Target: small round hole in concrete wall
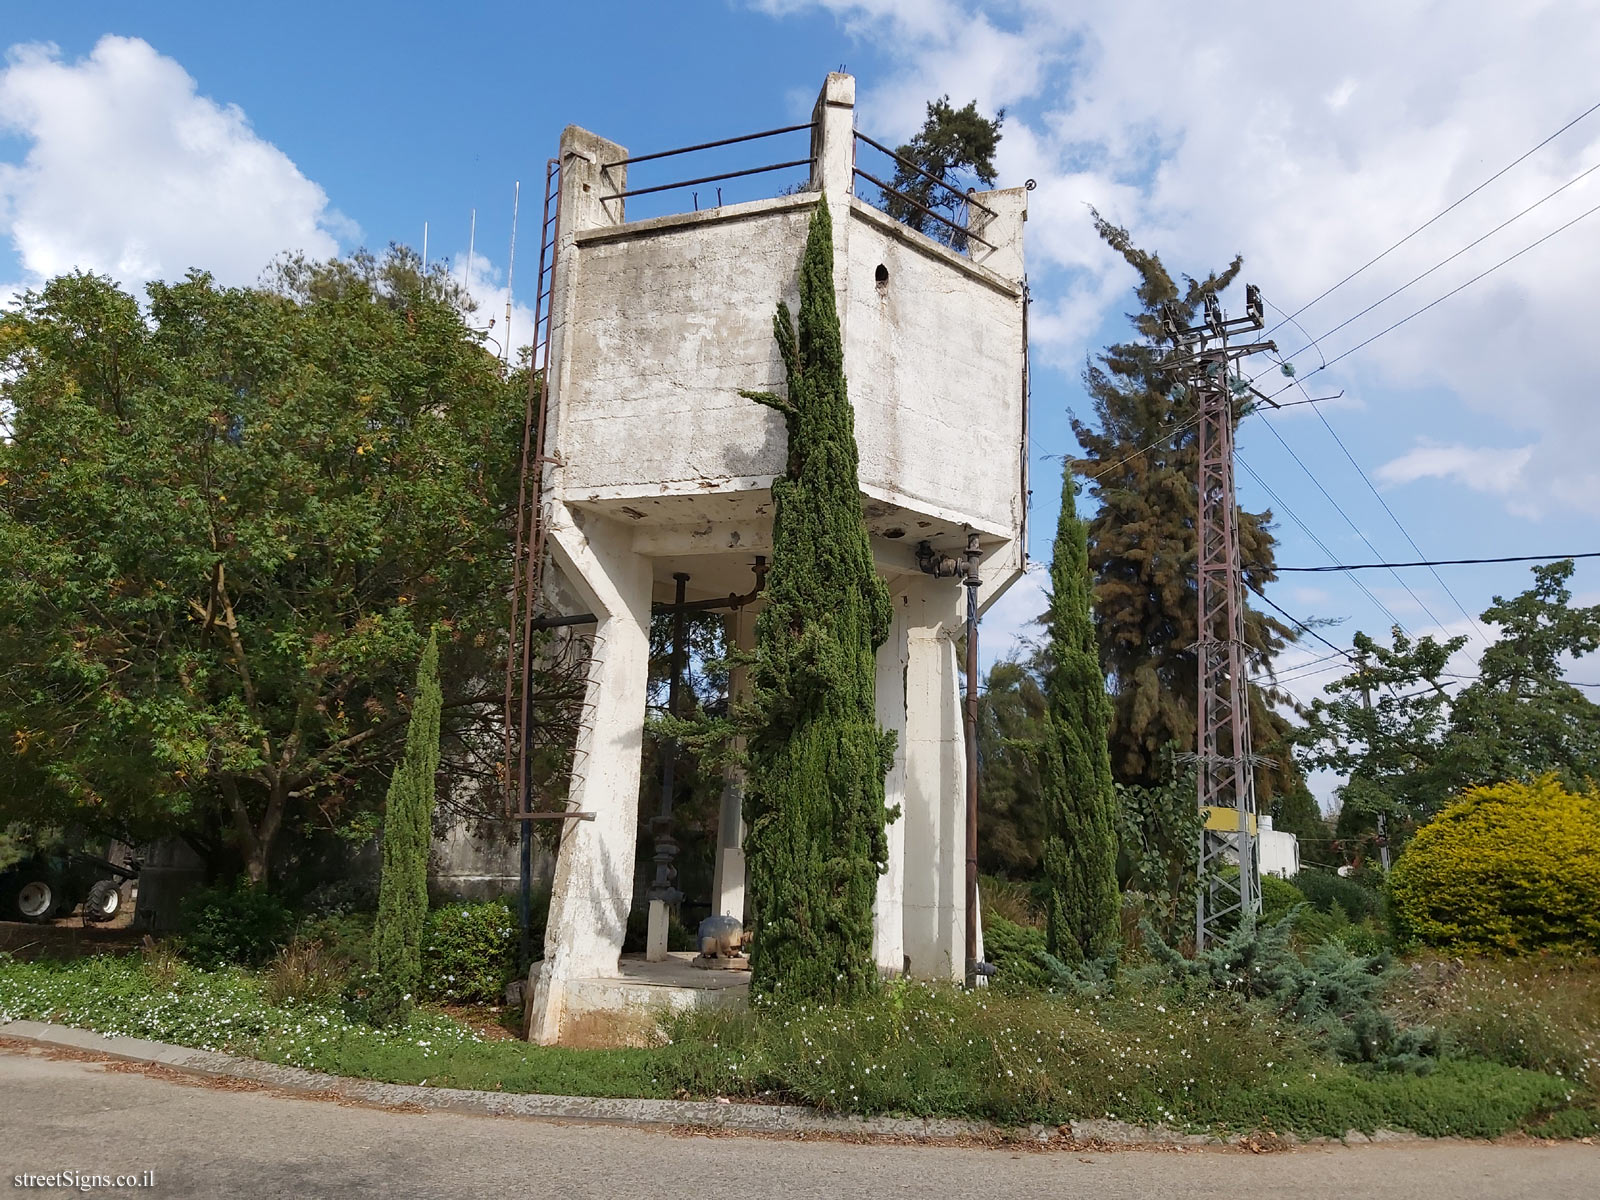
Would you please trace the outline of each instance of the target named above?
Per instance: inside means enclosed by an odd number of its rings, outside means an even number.
[[[884,536],[888,539],[899,539],[905,537],[905,532],[903,528],[895,527],[885,531]]]
[[[883,286],[887,284],[889,277],[889,273],[886,265],[880,263],[877,267],[875,273],[875,281],[878,286]]]

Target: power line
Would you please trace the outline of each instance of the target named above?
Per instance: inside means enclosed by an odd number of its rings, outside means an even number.
[[[1600,551],[1550,555],[1530,555],[1402,562],[1384,562],[1291,567],[1280,566],[1274,567],[1277,572],[1319,573],[1352,571],[1372,569],[1389,569],[1419,567],[1431,568],[1441,566],[1494,564],[1524,562],[1544,562],[1577,559],[1600,558]]]
[[[1425,559],[1425,554],[1364,470],[1319,408],[1317,415],[1380,504],[1416,554]],[[1428,569],[1436,581],[1460,612],[1467,618],[1487,646],[1490,640],[1478,621],[1477,617],[1466,608],[1431,564]]]
[[[1308,624],[1294,617],[1259,590],[1251,589],[1255,595],[1285,619],[1326,646],[1336,654],[1344,656],[1353,663],[1359,663],[1352,651],[1339,647],[1324,637]]]
[[[1341,565],[1339,559],[1327,545],[1270,486],[1236,453],[1237,461],[1276,504],[1279,509],[1290,517],[1301,529],[1327,556],[1332,564]],[[1373,593],[1358,579],[1352,579],[1356,585],[1375,607],[1384,612],[1393,626],[1406,630],[1402,621]]]
[[[1600,211],[1599,204],[1569,221],[1430,302],[1334,357],[1325,361],[1303,378],[1309,378],[1325,370],[1450,298],[1585,219]],[[1297,379],[1266,398],[1271,400],[1302,381]]]
[[[1562,192],[1600,169],[1600,162],[1590,167],[1482,235],[1372,303],[1315,339],[1318,343],[1351,324],[1480,244]],[[1310,346],[1304,346],[1286,357],[1291,360]]]
[[[1419,558],[1427,557],[1365,471],[1321,410],[1316,409],[1318,417],[1390,518]],[[1475,616],[1469,612],[1435,569],[1430,568],[1430,572],[1458,610],[1464,615],[1487,646],[1489,640]],[[1286,407],[1304,403],[1313,402],[1303,385],[1296,381],[1296,385],[1307,399],[1279,407]],[[1293,316],[1286,316],[1286,320],[1291,322],[1304,336],[1305,330]],[[1322,352],[1318,346],[1319,357]]]
[[[1272,423],[1267,422],[1266,427],[1290,455],[1317,488],[1369,549],[1376,555],[1381,554],[1360,527],[1354,521],[1283,437]],[[1427,606],[1424,602],[1397,573],[1391,572],[1398,583],[1436,626],[1442,627],[1443,623]]]
[[[1597,102],[1449,205],[1317,296],[1289,316],[1298,316],[1360,275],[1421,232],[1435,223],[1466,201],[1500,178],[1588,116],[1600,109],[1600,102]],[[1268,336],[1282,325],[1280,324],[1267,331]]]

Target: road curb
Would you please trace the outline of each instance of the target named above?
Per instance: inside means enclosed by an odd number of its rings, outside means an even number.
[[[807,1136],[924,1141],[976,1140],[1129,1147],[1214,1147],[1227,1144],[1217,1137],[1107,1120],[1076,1121],[1062,1127],[1035,1125],[1009,1130],[986,1122],[954,1119],[836,1116],[806,1106],[647,1099],[615,1099],[485,1091],[386,1083],[333,1075],[226,1054],[30,1020],[0,1021],[0,1036],[46,1048],[87,1052],[126,1062],[155,1065],[198,1077],[245,1080],[290,1093],[313,1094],[383,1107],[559,1121],[662,1127],[688,1127],[802,1138]],[[1415,1140],[1414,1134],[1379,1131],[1371,1140]],[[1297,1144],[1298,1138],[1279,1135],[1282,1144]]]
[[[196,1076],[247,1080],[289,1092],[316,1093],[379,1106],[578,1122],[708,1128],[745,1133],[924,1140],[928,1141],[999,1137],[1043,1143],[1060,1142],[1118,1145],[1221,1145],[1219,1138],[1108,1121],[1084,1121],[1061,1127],[1037,1125],[1007,1131],[986,1122],[949,1119],[835,1116],[805,1106],[646,1099],[618,1099],[498,1092],[384,1083],[334,1075],[130,1037],[106,1036],[85,1029],[18,1019],[0,1025],[0,1035],[42,1047],[90,1052],[124,1061],[156,1065]]]

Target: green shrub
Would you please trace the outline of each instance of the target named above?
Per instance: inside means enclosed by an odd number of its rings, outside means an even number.
[[[1396,921],[1403,935],[1437,947],[1519,954],[1544,949],[1573,952],[1600,951],[1600,791],[1571,792],[1552,773],[1527,783],[1512,782],[1472,789],[1415,834],[1389,877]]]
[[[1050,983],[1050,975],[1039,956],[1046,950],[1046,935],[1044,930],[1035,926],[1018,924],[994,912],[985,912],[983,916],[984,944],[984,959],[996,968],[993,982],[1003,986],[1023,988],[1044,988]]]
[[[1039,885],[993,876],[981,876],[979,885],[982,915],[987,930],[987,920],[990,915],[1000,916],[1016,925],[1042,927],[1044,918],[1038,894]]]
[[[280,950],[262,973],[262,996],[270,1005],[279,1006],[318,1004],[332,1000],[340,994],[348,976],[348,968],[327,951],[321,942],[296,938]]]
[[[1147,927],[1144,941],[1169,987],[1181,1001],[1230,993],[1267,1006],[1279,1019],[1297,1026],[1317,1046],[1339,1061],[1376,1064],[1386,1068],[1423,1069],[1440,1053],[1437,1031],[1426,1027],[1402,1028],[1379,1002],[1392,968],[1388,954],[1358,955],[1337,939],[1325,940],[1302,959],[1290,942],[1296,911],[1276,923],[1259,927],[1248,935],[1241,930],[1188,959],[1166,945]]]
[[[1295,885],[1276,875],[1264,874],[1260,877],[1261,911],[1258,919],[1264,923],[1273,924],[1285,917],[1298,906],[1307,903],[1307,898]]]
[[[289,940],[293,918],[285,905],[275,896],[241,878],[236,883],[194,890],[181,901],[179,924],[183,955],[196,965],[211,969],[230,964],[260,966]]]
[[[1600,957],[1565,958],[1543,955],[1512,959],[1415,959],[1391,982],[1386,1003],[1402,1020],[1438,1026],[1451,1053],[1546,1073],[1586,1086],[1596,1104],[1600,1106]]]
[[[320,944],[325,956],[347,973],[366,971],[371,968],[371,945],[374,921],[374,914],[370,911],[356,911],[315,917],[302,921],[296,931],[296,939]]]
[[[422,995],[435,1000],[498,1002],[508,981],[515,975],[518,929],[515,915],[504,901],[480,903],[451,904],[432,911],[427,918],[422,947]]]
[[[1384,913],[1383,897],[1377,889],[1355,878],[1341,876],[1332,871],[1302,870],[1290,881],[1313,907],[1322,913],[1329,914],[1337,907],[1347,920],[1358,922],[1369,918],[1382,920]]]

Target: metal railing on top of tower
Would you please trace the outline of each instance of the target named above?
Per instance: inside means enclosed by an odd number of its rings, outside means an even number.
[[[881,202],[875,206],[911,227],[932,237],[956,252],[970,255],[970,242],[976,242],[992,250],[995,246],[971,229],[973,209],[993,219],[995,212],[973,198],[971,189],[964,191],[860,131],[854,131],[855,141],[881,153],[893,162],[895,183],[888,183],[858,166],[852,165],[853,175],[873,185],[881,193]],[[927,226],[930,220],[936,225],[932,230]]]
[[[685,189],[789,169],[806,168],[807,178],[784,189],[786,194],[801,191],[808,187],[814,160],[808,143],[805,156],[753,167],[742,167],[669,182],[626,188],[603,196],[604,202]],[[636,155],[601,164],[604,171],[691,154],[704,154],[728,147],[788,134],[813,131],[814,123],[807,122],[754,133],[739,135],[668,150]],[[716,187],[716,207],[723,205],[722,187]],[[694,193],[695,209],[701,208],[699,192]]]

